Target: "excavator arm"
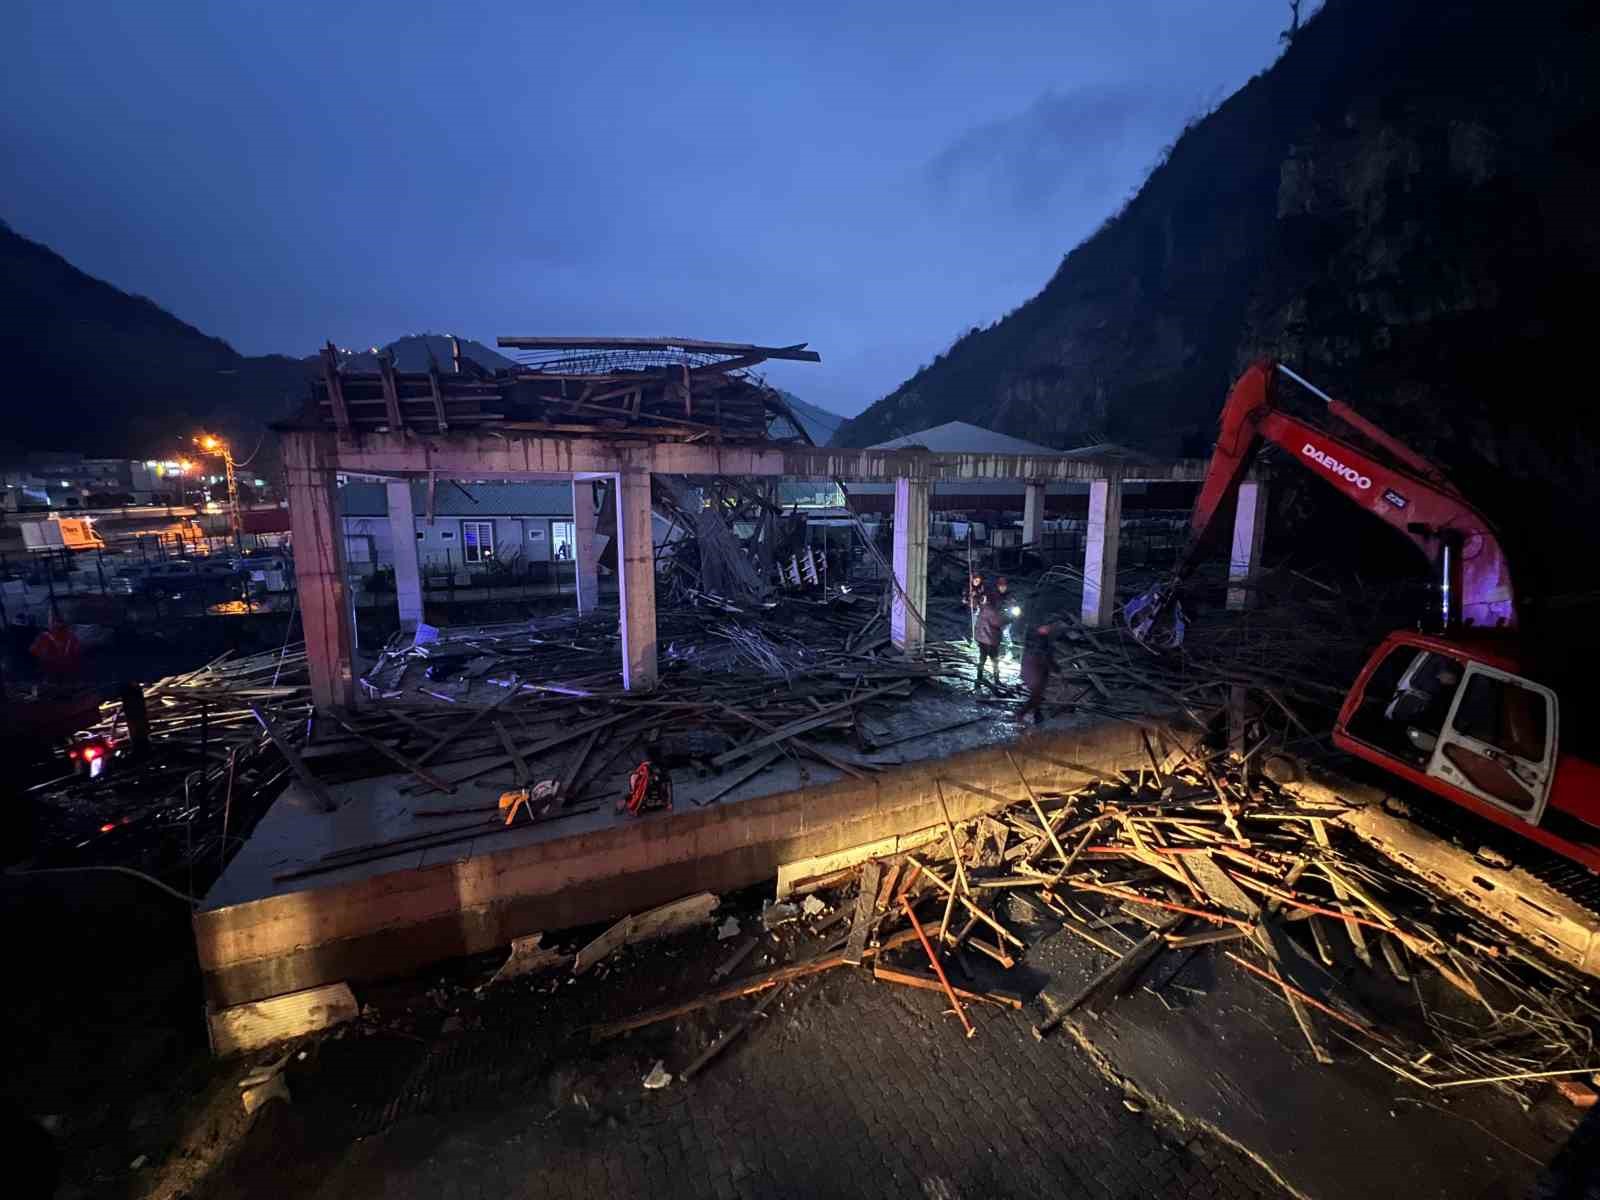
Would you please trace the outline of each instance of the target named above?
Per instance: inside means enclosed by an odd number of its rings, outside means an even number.
[[[1125,613],[1134,634],[1147,642],[1155,640],[1180,583],[1193,570],[1229,500],[1235,496],[1261,442],[1274,443],[1315,476],[1410,540],[1441,574],[1442,614],[1446,628],[1464,624],[1487,628],[1516,628],[1517,616],[1510,569],[1502,546],[1489,521],[1472,506],[1433,464],[1341,402],[1326,395],[1282,365],[1263,360],[1252,365],[1234,384],[1222,414],[1220,432],[1191,520],[1191,536],[1173,576],[1127,606]],[[1363,435],[1380,449],[1386,461],[1273,404],[1273,384],[1279,374],[1301,384],[1327,404],[1329,414]]]

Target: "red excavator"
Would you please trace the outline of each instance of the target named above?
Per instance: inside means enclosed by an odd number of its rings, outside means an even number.
[[[1535,662],[1519,629],[1518,597],[1502,542],[1485,516],[1426,458],[1279,363],[1264,361],[1252,365],[1234,384],[1221,417],[1220,434],[1191,518],[1191,540],[1172,577],[1127,605],[1123,613],[1134,636],[1150,647],[1174,647],[1182,638],[1183,622],[1175,591],[1195,564],[1226,503],[1238,493],[1259,444],[1269,441],[1334,489],[1408,538],[1438,571],[1441,633],[1392,632],[1374,651],[1342,704],[1333,732],[1336,745],[1416,787],[1425,789],[1600,873],[1600,765],[1577,752],[1581,721],[1573,714],[1562,728],[1561,673],[1573,663]],[[1283,409],[1276,394],[1280,379],[1299,384],[1325,403],[1327,412],[1377,449],[1373,453]]]

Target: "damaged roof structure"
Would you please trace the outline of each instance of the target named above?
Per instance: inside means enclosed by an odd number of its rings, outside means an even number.
[[[518,362],[493,353],[475,354],[456,337],[433,336],[407,339],[378,351],[348,356],[329,343],[322,352],[323,370],[308,404],[293,424],[300,428],[328,426],[339,432],[408,430],[431,433],[490,428],[528,432],[682,437],[686,440],[811,442],[805,428],[779,392],[748,371],[767,360],[818,362],[821,357],[803,343],[779,347],[668,338],[502,337],[497,345],[518,352]]]

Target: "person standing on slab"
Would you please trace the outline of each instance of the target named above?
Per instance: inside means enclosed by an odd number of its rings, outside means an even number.
[[[1027,691],[1027,698],[1016,715],[1020,721],[1031,713],[1035,724],[1041,724],[1044,718],[1042,709],[1045,691],[1054,667],[1054,638],[1062,629],[1061,623],[1047,623],[1030,627],[1025,636],[1021,670],[1022,680]]]
[[[991,690],[997,689],[999,682],[999,654],[1004,631],[1009,620],[1003,605],[1005,596],[997,590],[984,590],[977,614],[975,633],[978,655],[977,669],[973,689],[975,693],[982,687],[984,679],[984,665],[987,660],[994,660],[994,677],[990,684]]]

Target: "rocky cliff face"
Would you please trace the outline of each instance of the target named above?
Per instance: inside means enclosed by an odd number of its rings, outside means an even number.
[[[1278,61],[1187,132],[1126,209],[1070,254],[1041,294],[986,330],[977,331],[838,432],[839,444],[866,444],[961,416],[1019,436],[1063,442],[1090,430],[1162,454],[1206,452],[1228,383],[1252,357],[1274,354],[1439,458],[1471,488],[1494,487],[1513,509],[1507,523],[1581,528],[1600,506],[1600,435],[1588,349],[1600,287],[1600,8],[1584,0],[1541,0],[1516,6],[1482,0],[1330,0]]]

